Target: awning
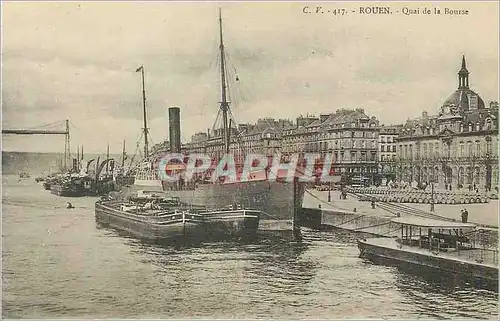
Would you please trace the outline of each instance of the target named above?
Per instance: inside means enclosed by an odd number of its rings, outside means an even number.
[[[477,227],[474,224],[440,220],[418,217],[399,217],[391,220],[391,222],[402,224],[402,225],[415,226],[427,228],[449,229],[472,228]]]

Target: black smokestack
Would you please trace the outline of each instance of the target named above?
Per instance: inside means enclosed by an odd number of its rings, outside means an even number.
[[[169,130],[170,152],[173,153],[180,153],[181,149],[180,132],[180,107],[170,107],[169,110]]]

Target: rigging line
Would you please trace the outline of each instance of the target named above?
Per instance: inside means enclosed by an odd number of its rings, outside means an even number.
[[[25,128],[28,129],[33,130],[45,128],[50,127],[55,127],[56,125],[60,126],[63,125],[64,121],[64,120],[62,121],[58,121],[56,122],[43,125],[39,125],[31,127]]]
[[[218,109],[218,113],[216,119],[216,120],[213,125],[212,128],[212,129],[214,133],[215,136],[215,134],[217,123],[218,121],[222,121],[220,119],[221,112],[222,112],[221,108]]]
[[[78,131],[81,131],[79,132],[83,133],[85,132],[76,126],[70,121],[69,122],[69,123],[71,126],[72,127]]]
[[[233,82],[233,87],[235,87],[237,92],[236,94],[240,97],[241,97],[242,102],[246,100],[243,90],[242,91],[243,87],[240,83],[239,77],[238,75],[238,71],[237,71],[232,59],[228,55],[227,57],[228,61],[231,65],[233,68],[235,73],[234,78],[229,78],[233,81],[237,81],[235,82]],[[235,83],[238,82],[238,84]]]
[[[209,70],[211,70],[214,64],[217,64],[220,52],[218,46],[218,40],[214,38],[213,41],[211,58],[209,66]]]
[[[140,146],[140,141],[141,143],[142,139],[144,133],[142,131],[139,139],[136,144],[136,148],[132,157],[130,160],[129,164],[129,168],[131,167],[135,158],[135,156],[136,156]]]

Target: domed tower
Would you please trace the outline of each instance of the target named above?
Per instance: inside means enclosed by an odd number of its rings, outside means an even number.
[[[484,102],[480,96],[469,88],[469,72],[466,66],[465,56],[463,56],[461,68],[458,73],[459,82],[458,88],[444,103],[441,108],[440,116],[449,116],[462,115],[467,112],[479,109],[484,109],[485,105]]]
[[[466,115],[485,108],[484,102],[478,94],[469,88],[469,72],[467,68],[465,56],[462,56],[461,68],[458,73],[458,89],[450,96],[446,100],[441,107],[438,120],[440,124],[440,131],[442,131],[446,128],[453,131],[457,132],[459,129],[461,121],[465,119]]]

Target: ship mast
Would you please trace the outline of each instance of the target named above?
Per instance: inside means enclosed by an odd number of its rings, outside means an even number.
[[[142,65],[135,71],[137,72],[141,71],[142,83],[143,106],[143,113],[144,129],[143,127],[145,141],[144,150],[144,156],[147,160],[148,156],[148,132],[147,123],[146,104],[145,83],[144,68]]]
[[[107,148],[107,152],[106,156],[107,154],[106,160],[107,158],[106,162],[107,160],[106,165],[106,176],[108,176],[109,172],[109,144],[108,142]]]
[[[123,173],[125,170],[124,171],[125,160],[125,153],[126,155],[125,146],[125,139],[123,142],[122,153],[122,157],[121,166]]]
[[[225,57],[223,41],[223,36],[222,23],[221,10],[219,7],[219,16],[220,38],[220,56],[221,62],[220,66],[221,66],[220,70],[221,74],[221,96],[220,109],[222,110],[223,118],[223,135],[224,151],[227,155],[229,152],[229,140],[228,119],[228,115],[229,103],[227,100],[226,84],[225,71]]]

